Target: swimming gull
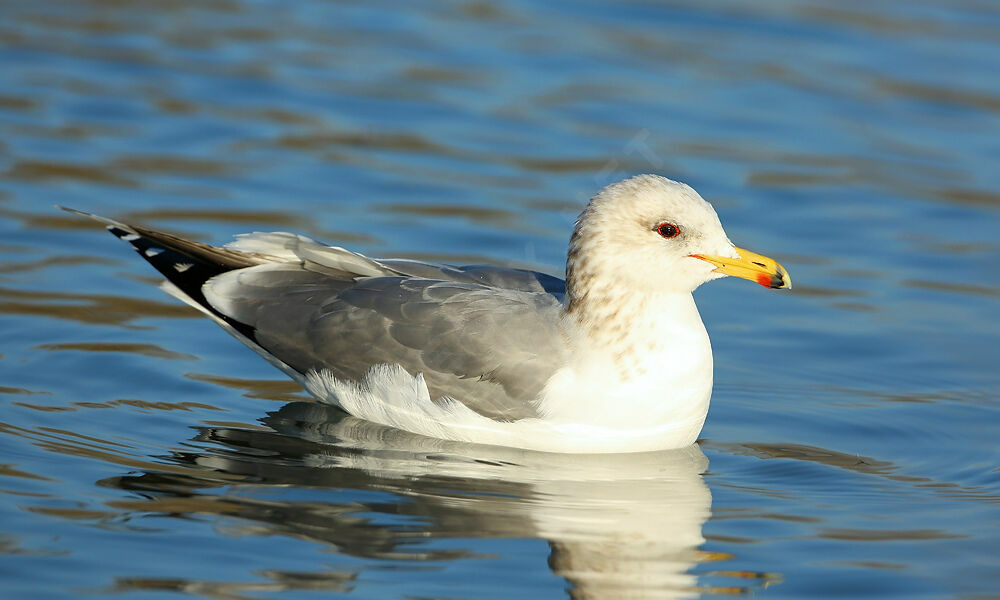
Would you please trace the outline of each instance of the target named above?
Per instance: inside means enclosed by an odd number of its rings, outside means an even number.
[[[704,282],[732,274],[771,288],[792,287],[785,269],[774,260],[737,247],[728,239],[713,207],[688,185],[655,175],[638,175],[608,186],[593,197],[576,222],[569,245],[565,280],[532,271],[492,266],[453,266],[402,259],[375,259],[299,235],[282,232],[244,234],[222,248],[81,212],[102,222],[166,277],[165,290],[201,311],[298,382],[320,401],[336,405],[354,416],[426,436],[547,451],[587,453],[644,451],[684,447],[696,441],[707,414],[712,387],[713,363],[710,342],[691,293]]]

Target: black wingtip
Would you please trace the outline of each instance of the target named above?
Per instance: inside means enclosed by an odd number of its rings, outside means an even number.
[[[178,242],[183,240],[161,233],[130,225],[91,213],[55,204],[58,209],[97,221],[103,224],[112,235],[127,243],[145,260],[193,301],[209,310],[227,322],[249,339],[254,339],[254,329],[223,315],[211,307],[200,289],[208,279],[235,267],[214,261],[196,253],[188,253]]]

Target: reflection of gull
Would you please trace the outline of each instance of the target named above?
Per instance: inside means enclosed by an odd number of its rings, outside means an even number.
[[[247,234],[225,248],[216,248],[143,228],[101,219],[169,279],[169,291],[211,316],[233,334],[302,383],[319,399],[339,405],[354,416],[432,437],[562,452],[630,452],[682,447],[694,441],[706,417],[712,382],[712,349],[690,292],[704,282],[730,274],[776,288],[791,285],[783,268],[773,260],[736,248],[728,239],[712,207],[688,186],[658,176],[642,175],[611,185],[596,195],[579,218],[569,245],[566,282],[530,271],[489,267],[450,267],[397,259],[373,259],[289,233]]]
[[[205,453],[195,459],[200,466],[226,473],[249,476],[254,483],[344,487],[360,469],[373,479],[366,485],[405,496],[416,502],[427,537],[539,538],[550,542],[550,568],[572,584],[572,598],[683,598],[696,596],[697,577],[688,572],[706,556],[697,549],[704,541],[701,528],[710,515],[711,495],[701,476],[709,463],[697,445],[671,451],[626,454],[568,455],[483,445],[474,445],[418,436],[343,415],[330,406],[292,402],[263,421],[284,436],[262,433],[241,439],[242,432],[214,429],[206,434],[217,443],[231,438],[235,452]],[[307,526],[293,530],[295,535],[330,536],[326,541],[348,549],[352,543],[336,536],[347,534],[348,525],[331,522],[325,525],[316,516],[337,512],[318,508],[314,517],[270,505],[260,515],[285,528],[298,518]],[[306,469],[290,467],[284,460],[253,460],[258,454],[287,459],[294,453],[295,463],[307,465]],[[367,539],[380,539],[381,532],[362,532]],[[264,493],[260,498],[275,501],[274,493]],[[292,445],[296,439],[313,445]]]

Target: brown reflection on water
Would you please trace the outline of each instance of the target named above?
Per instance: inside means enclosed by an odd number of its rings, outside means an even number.
[[[582,159],[560,158],[525,157],[512,156],[507,158],[512,165],[531,171],[556,174],[567,173],[598,173],[607,168],[610,159],[603,157],[598,157]]]
[[[95,230],[95,223],[78,216],[71,216],[53,207],[50,213],[36,214],[4,209],[0,211],[0,216],[6,217],[20,221],[24,227],[35,229],[59,229],[82,230]]]
[[[153,402],[136,399],[118,399],[105,402],[78,401],[72,403],[72,406],[89,409],[108,409],[123,406],[127,406],[140,409],[146,411],[152,410],[163,411],[173,411],[177,410],[184,411],[203,410],[220,411],[220,408],[210,405],[202,403],[190,401],[169,402],[161,401]]]
[[[117,261],[94,257],[70,255],[56,255],[32,261],[24,262],[7,262],[0,265],[0,273],[6,273],[27,272],[41,270],[48,267],[55,266],[101,264],[106,265],[117,264]],[[1,252],[5,248],[0,248]]]
[[[941,104],[949,104],[961,107],[975,108],[994,113],[1000,114],[1000,98],[989,94],[960,89],[952,86],[946,87],[894,79],[884,76],[875,78],[875,87],[880,90],[918,100],[925,100]]]
[[[173,592],[213,598],[237,600],[258,600],[260,593],[288,591],[319,591],[345,593],[354,590],[353,582],[359,573],[347,571],[308,572],[273,570],[261,570],[254,574],[271,581],[235,582],[209,581],[201,579],[125,577],[115,579],[115,584],[106,591],[113,593],[144,591]]]
[[[733,454],[751,456],[766,459],[789,459],[813,462],[853,471],[888,476],[899,468],[893,463],[853,454],[847,454],[818,447],[798,444],[765,444],[761,443],[727,444],[710,443],[713,447],[717,447]]]
[[[835,529],[823,529],[817,534],[818,538],[868,542],[907,541],[916,541],[950,539],[962,539],[970,536],[950,533],[934,529],[915,529],[897,530],[875,529],[856,529],[839,528]]]
[[[941,24],[918,16],[909,16],[896,11],[889,15],[881,15],[876,12],[868,10],[858,10],[852,7],[833,4],[825,6],[804,6],[794,8],[796,12],[822,22],[848,25],[857,29],[869,30],[881,34],[941,35],[949,30]]]
[[[916,249],[921,249],[938,254],[953,254],[960,255],[982,253],[1000,253],[1000,243],[974,242],[947,239],[930,235],[925,232],[902,233],[899,238],[909,243]],[[1000,204],[1000,198],[998,198],[998,204]],[[839,272],[834,274],[840,276]]]
[[[135,298],[106,295],[29,291],[0,288],[0,314],[28,315],[71,320],[81,323],[114,325],[137,328],[132,322],[145,317],[172,318],[190,318],[201,314],[191,308],[178,302],[160,302]]]
[[[827,386],[828,390],[834,392],[839,396],[849,396],[856,399],[848,406],[870,406],[879,402],[911,403],[922,404],[945,404],[958,402],[967,403],[997,403],[996,399],[990,397],[989,392],[979,392],[971,390],[947,389],[935,391],[896,393],[875,392],[871,390],[844,386]]]
[[[132,155],[116,158],[110,161],[109,168],[118,171],[147,174],[165,174],[207,176],[217,176],[228,175],[238,170],[237,164],[230,162],[225,162],[202,157],[196,159],[179,156],[159,155]]]
[[[273,225],[288,226],[305,225],[306,217],[275,210],[262,211],[262,210],[247,211],[236,209],[227,209],[223,210],[213,209],[198,210],[192,209],[148,209],[128,212],[116,218],[128,222],[159,219],[193,221],[199,222],[206,221],[216,221],[228,223],[260,223],[264,222]]]
[[[0,110],[19,111],[30,111],[38,108],[42,105],[37,99],[18,96],[0,95]]]
[[[100,136],[126,136],[130,134],[130,129],[122,126],[68,120],[57,125],[41,125],[30,123],[11,125],[6,129],[9,133],[28,138],[51,139],[62,139],[76,142],[83,141]]]
[[[994,191],[951,187],[949,188],[941,188],[932,192],[934,196],[946,202],[979,207],[995,209],[1000,209],[1000,195]]]
[[[60,556],[66,556],[70,554],[70,550],[58,550],[31,548],[32,549],[24,548],[21,544],[21,540],[6,534],[0,533],[0,555],[33,556],[43,556],[47,557]]]
[[[288,379],[273,380],[263,379],[244,379],[201,373],[186,373],[185,377],[192,380],[210,383],[222,386],[226,388],[244,391],[244,396],[250,398],[257,398],[282,402],[303,401],[311,401],[311,397],[305,393],[300,385]]]
[[[29,506],[23,508],[26,512],[61,518],[69,520],[88,521],[102,521],[109,520],[116,516],[114,512],[79,508],[53,507]]]
[[[15,162],[4,174],[7,178],[36,182],[48,183],[58,180],[76,181],[84,183],[94,183],[134,188],[139,186],[139,181],[121,175],[108,166],[49,161],[45,162],[26,160]]]
[[[967,284],[939,281],[915,280],[905,280],[900,283],[907,287],[937,291],[970,295],[974,295],[987,297],[1000,298],[1000,288],[990,287],[971,284]]]
[[[750,174],[747,179],[747,184],[754,185],[779,187],[788,186],[829,185],[841,184],[851,177],[846,174],[819,173],[787,172],[758,170]]]
[[[863,289],[842,287],[836,288],[805,284],[801,285],[797,283],[793,292],[798,295],[826,300],[829,306],[835,309],[854,312],[881,312],[884,308],[878,304],[860,301],[860,299],[870,297],[871,293]]]
[[[141,91],[155,108],[167,114],[184,115],[203,113],[219,119],[230,119],[258,123],[262,122],[288,126],[305,126],[311,128],[319,128],[325,126],[325,122],[321,117],[304,112],[296,112],[287,107],[272,106],[256,107],[231,106],[211,104],[204,97],[197,103],[171,94],[163,89],[150,89]],[[237,142],[236,147],[257,147],[256,142],[248,141]]]
[[[796,284],[794,288],[796,294],[806,296],[825,298],[861,298],[870,296],[872,294],[865,290],[857,289],[824,287],[817,285],[800,285]]]
[[[462,217],[474,222],[504,226],[510,224],[516,216],[514,212],[506,210],[454,204],[425,204],[419,205],[397,204],[384,204],[380,208],[385,211],[397,214],[445,217]]]
[[[46,184],[65,181],[133,188],[144,186],[143,176],[166,174],[178,176],[218,177],[231,174],[242,169],[244,165],[201,157],[196,159],[165,155],[133,155],[111,159],[99,164],[62,161],[19,160],[14,162],[3,175],[11,179]],[[33,137],[37,135],[67,138],[84,138],[101,131],[91,131],[89,125],[64,126],[54,129],[26,132]]]
[[[324,150],[338,146],[357,148],[415,152],[425,155],[454,155],[456,150],[431,142],[416,134],[406,133],[339,131],[327,131],[312,133],[281,136],[272,142],[276,146],[284,148],[309,151]]]
[[[153,344],[137,343],[119,343],[81,342],[79,343],[58,343],[42,344],[34,347],[41,350],[54,351],[110,352],[136,354],[157,358],[173,360],[199,360],[197,356],[189,354],[174,352]]]
[[[401,78],[415,82],[430,83],[466,84],[480,84],[489,80],[481,74],[442,66],[418,65],[406,66],[400,74]]]
[[[52,481],[52,479],[36,474],[17,469],[13,464],[7,463],[0,463],[0,476],[15,477],[40,481]]]
[[[35,391],[22,388],[9,387],[5,386],[0,386],[0,394],[25,395],[51,395],[51,393],[46,391]],[[1,354],[0,358],[2,358]]]

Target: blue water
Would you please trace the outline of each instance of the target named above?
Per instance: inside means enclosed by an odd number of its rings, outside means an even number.
[[[1000,374],[998,370],[1000,265],[1000,5],[975,0],[898,2],[778,1],[576,3],[454,2],[432,5],[233,0],[142,3],[80,0],[0,3],[0,579],[4,597],[692,598],[743,595],[764,598],[999,598],[1000,591]],[[679,452],[597,457],[568,457],[432,441],[349,419],[312,401],[303,391],[203,317],[158,291],[153,270],[100,228],[51,207],[67,205],[220,243],[245,230],[291,230],[373,255],[524,266],[561,275],[568,235],[580,207],[601,186],[636,172],[657,172],[689,183],[714,203],[733,241],[782,261],[796,282],[791,292],[770,292],[742,280],[715,281],[695,293],[716,350],[716,388],[700,445]]]

